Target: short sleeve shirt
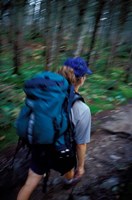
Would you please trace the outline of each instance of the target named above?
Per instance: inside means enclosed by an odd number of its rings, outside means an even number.
[[[75,102],[71,110],[71,114],[72,122],[75,128],[75,142],[78,144],[85,144],[90,142],[91,125],[91,113],[89,107],[83,102],[79,100],[80,101]]]

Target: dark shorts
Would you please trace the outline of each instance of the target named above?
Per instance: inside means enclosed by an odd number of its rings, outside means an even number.
[[[35,173],[39,175],[43,175],[45,173],[49,171],[49,169],[53,169],[61,173],[62,176],[64,174],[73,168],[76,167],[76,156],[65,158],[59,158],[55,152],[55,150],[52,145],[34,145],[32,148],[31,155],[32,153],[31,159],[31,163],[30,167]]]

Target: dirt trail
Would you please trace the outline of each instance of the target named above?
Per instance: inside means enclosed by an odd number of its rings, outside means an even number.
[[[86,158],[85,170],[85,174],[82,179],[77,185],[71,188],[67,189],[63,187],[62,180],[58,173],[52,171],[48,184],[47,192],[46,194],[42,193],[42,183],[37,187],[36,191],[32,194],[31,200],[72,200],[128,200],[132,199],[132,158],[131,154],[132,150],[132,137],[130,131],[122,132],[107,131],[102,129],[102,125],[106,122],[111,120],[111,117],[114,113],[114,117],[118,113],[123,110],[124,113],[131,109],[132,109],[132,104],[128,104],[128,105],[120,107],[114,111],[108,111],[97,115],[93,117],[93,129],[91,138],[91,142],[88,147]],[[15,200],[18,192],[26,176],[29,162],[22,156],[25,154],[25,150],[20,151],[15,162],[14,173],[5,166],[9,166],[14,150],[14,146],[1,153],[0,155],[0,174],[1,178],[0,189],[0,200]],[[117,118],[116,120],[117,124],[119,121]]]

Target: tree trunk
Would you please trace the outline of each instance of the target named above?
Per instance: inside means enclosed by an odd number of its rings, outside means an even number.
[[[108,2],[109,6],[108,11],[108,15],[106,23],[107,23],[107,27],[106,32],[104,38],[105,36],[104,40],[104,44],[103,47],[106,46],[108,46],[110,43],[110,37],[112,28],[113,14],[113,13],[115,2],[116,1],[112,0]]]
[[[0,3],[0,55],[1,57],[2,49],[2,33],[3,35],[2,30],[2,3]],[[1,62],[1,58],[0,61]],[[0,63],[0,64],[1,64],[2,63]]]
[[[89,51],[87,58],[87,62],[88,61],[90,60],[90,56],[93,48],[94,46],[96,35],[98,29],[98,25],[100,21],[100,20],[103,10],[105,4],[105,0],[100,0],[99,3],[97,10],[96,16],[95,19],[95,23],[93,32],[91,41]]]
[[[69,1],[67,2],[66,0],[66,7],[64,19],[64,37],[67,42],[69,42],[67,41],[71,42],[72,35],[75,35],[73,34],[74,28],[74,24],[75,26],[74,21],[75,15],[73,14],[73,10],[76,5],[75,5],[73,1]]]
[[[63,21],[64,23],[64,16],[66,8],[66,2],[65,0],[63,1],[57,1],[58,3],[57,8],[58,6],[58,14],[56,18],[56,21],[55,26],[53,31],[54,31],[53,37],[52,50],[52,60],[54,60],[54,65],[57,66],[58,64],[60,50],[63,43],[63,32],[64,28],[63,25],[64,27]]]
[[[131,4],[130,6],[130,1],[128,0],[120,0],[121,7],[120,12],[119,18],[120,28],[120,32],[122,32],[124,28],[125,22],[126,24],[128,13],[129,15],[130,8]]]
[[[39,15],[41,11],[40,10],[39,4],[37,3],[41,3],[36,1],[38,0],[35,0],[33,5],[32,8],[32,18],[31,33],[32,37],[30,38],[34,39],[38,37],[39,35],[40,37],[40,30],[39,23],[40,15]]]
[[[45,25],[46,24],[44,36],[44,45],[46,45],[45,50],[46,51],[45,58],[45,64],[44,68],[45,70],[49,70],[51,65],[50,59],[51,57],[51,29],[50,24],[51,20],[50,22],[51,14],[51,1],[47,0],[46,1],[46,11],[45,15],[46,19]]]
[[[31,29],[30,36],[31,34],[31,39],[35,39],[36,35],[37,29],[35,18],[35,12],[36,0],[35,0],[32,6],[32,18]]]
[[[19,68],[22,64],[21,59],[21,52],[19,44],[19,40],[20,32],[19,31],[17,32],[16,30],[15,35],[16,33],[16,38],[13,43],[13,47],[14,55],[13,59],[14,63],[14,69],[13,74],[19,74]]]
[[[2,34],[3,36],[2,29],[2,3],[0,3],[0,67],[2,64],[1,58],[2,50],[3,50],[2,47]]]
[[[127,83],[129,83],[129,81],[132,81],[132,80],[129,80],[132,75],[132,48],[129,55],[128,64],[125,71],[126,71],[124,82]]]
[[[78,4],[78,17],[76,31],[75,29],[74,42],[75,44],[74,45],[75,49],[74,56],[79,56],[82,50],[84,37],[83,37],[85,34],[86,30],[84,26],[85,20],[85,15],[87,8],[88,0],[83,0],[85,1],[80,0]]]
[[[14,2],[12,10],[13,8],[13,30],[14,34],[13,43],[13,51],[14,55],[13,59],[14,63],[14,69],[13,74],[19,74],[19,68],[21,67],[22,63],[22,52],[23,36],[23,22],[22,24],[23,20],[22,18],[23,14],[23,9],[24,7],[23,2],[18,2],[18,4],[15,0]]]
[[[39,13],[40,19],[39,23],[40,25],[40,32],[42,37],[45,30],[45,1],[42,0],[40,6],[40,15]]]
[[[120,44],[121,46],[121,42],[122,34],[124,31],[125,24],[127,20],[127,16],[128,16],[130,10],[129,7],[129,0],[119,0],[118,5],[117,4],[119,11],[119,12],[117,16],[117,20],[118,22],[116,24],[114,36],[112,40],[111,51],[110,55],[108,59],[107,65],[110,66],[108,65],[112,65],[116,62],[115,61],[117,54],[117,46],[118,48]]]

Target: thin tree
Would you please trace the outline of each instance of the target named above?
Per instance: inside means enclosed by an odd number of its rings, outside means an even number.
[[[2,39],[3,39],[2,35],[3,37],[3,33],[2,29],[3,31],[2,20],[2,13],[3,5],[1,1],[0,4],[0,66],[2,66],[2,60],[1,59],[3,48]]]
[[[2,49],[2,2],[0,2],[0,55],[1,57]],[[1,58],[0,60],[0,66],[1,64]]]
[[[63,1],[57,0],[57,8],[55,8],[57,13],[56,16],[56,22],[54,28],[53,40],[52,49],[52,58],[54,61],[55,66],[59,65],[58,64],[60,50],[63,43],[64,35],[63,36],[64,24],[64,18],[66,7],[66,2],[65,0]]]
[[[40,4],[39,17],[40,31],[42,37],[43,35],[43,34],[45,30],[45,9],[46,5],[45,7],[45,1],[42,0]]]
[[[124,82],[127,83],[129,83],[131,77],[132,80],[132,47],[129,55],[129,57],[128,62],[126,66],[126,69],[125,72],[126,70]]]
[[[11,1],[7,1],[1,0],[0,3],[0,51],[2,51],[3,42],[5,39],[8,31],[7,30],[7,22],[4,22],[4,15],[6,15],[7,16],[10,10],[11,6]],[[4,35],[5,33],[5,37],[3,37]]]
[[[75,49],[74,56],[79,56],[81,53],[83,45],[84,38],[83,37],[85,34],[86,30],[84,26],[85,20],[85,16],[87,9],[88,0],[83,0],[85,1],[80,0],[78,4],[78,16],[77,25],[75,31],[74,40],[75,44],[74,45]]]
[[[105,20],[105,22],[107,26],[105,33],[104,44],[103,46],[108,46],[110,42],[110,38],[112,29],[113,15],[114,8],[115,2],[114,0],[110,0],[112,1],[108,1],[108,11],[107,20]]]
[[[34,39],[39,36],[40,36],[40,30],[39,23],[41,11],[42,6],[44,1],[41,1],[41,3],[36,0],[34,0],[34,2],[32,6],[32,16],[31,31],[32,39]]]
[[[102,15],[103,9],[105,4],[105,0],[99,0],[99,3],[98,4],[96,13],[95,18],[95,23],[92,36],[91,40],[88,54],[87,59],[87,61],[89,61],[92,50],[93,49],[96,37],[96,32],[97,34],[98,27],[100,20],[100,19]]]
[[[23,34],[22,36],[23,32],[23,18],[22,20],[23,14],[23,10],[26,0],[22,0],[18,2],[19,1],[15,0],[12,2],[13,16],[12,15],[13,23],[13,27],[12,25],[14,34],[13,41],[13,54],[14,54],[13,58],[13,62],[14,68],[13,74],[19,74],[19,68],[21,67],[22,63],[22,42]]]
[[[114,37],[112,37],[111,51],[108,61],[108,65],[113,65],[115,61],[115,59],[117,55],[117,47],[121,44],[121,40],[123,35],[125,24],[126,24],[128,15],[130,11],[130,7],[129,9],[130,4],[129,0],[119,0],[120,1],[116,2],[116,5],[115,6],[117,7],[119,11],[115,13],[116,15],[115,21],[116,21],[114,29]]]
[[[31,33],[29,33],[33,36],[30,38],[34,39],[36,37],[37,29],[36,21],[35,10],[36,4],[36,0],[34,0],[33,4],[32,5],[32,18],[31,29]]]
[[[51,21],[51,1],[47,0],[45,1],[46,5],[45,3],[46,8],[46,12],[43,14],[46,16],[44,16],[46,20],[45,21],[46,27],[45,25],[44,38],[45,54],[45,64],[44,66],[45,70],[49,70],[49,69],[51,65],[50,59],[51,57],[51,23],[50,25]]]
[[[121,5],[119,17],[119,24],[120,24],[119,28],[119,32],[123,32],[125,23],[126,23],[128,15],[129,14],[131,5],[129,0],[120,0],[120,5]]]

